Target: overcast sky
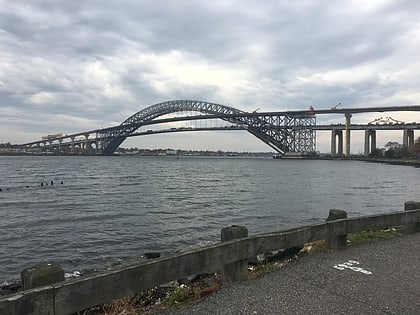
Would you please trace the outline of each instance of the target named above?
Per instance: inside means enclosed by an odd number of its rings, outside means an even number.
[[[200,1],[122,0],[116,1],[0,0],[0,142],[22,143],[40,139],[42,135],[58,132],[73,133],[119,124],[134,113],[151,105],[172,99],[190,99],[207,101],[230,106],[246,111],[267,111],[315,108],[328,108],[340,102],[343,108],[354,107],[408,105],[420,104],[420,0],[374,1],[359,0],[349,1],[258,1],[240,0]],[[272,151],[269,147],[243,131],[229,133],[215,132],[179,133],[175,135],[138,137],[126,141],[123,145],[153,148]],[[405,121],[420,121],[420,113],[389,113],[392,117]],[[329,133],[319,133],[318,150],[329,150]],[[381,115],[375,114],[353,116],[353,122],[367,123]],[[402,143],[401,133],[384,133],[378,142],[394,139]],[[318,122],[344,122],[341,116],[319,117]],[[357,152],[361,148],[362,136],[355,133],[352,151]]]

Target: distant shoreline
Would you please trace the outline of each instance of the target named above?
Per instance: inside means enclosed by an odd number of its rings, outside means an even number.
[[[334,157],[327,155],[320,155],[318,156],[310,156],[288,157],[277,158],[280,160],[351,160],[375,163],[420,167],[420,159],[394,158],[395,159],[387,158],[373,158],[358,156],[351,156],[350,158],[342,157]],[[274,154],[269,152],[221,152],[207,151],[205,155],[201,152],[201,154],[181,154],[180,157],[192,157],[190,156],[203,157],[261,157],[270,158]],[[88,154],[33,154],[18,152],[20,153],[8,152],[0,152],[0,156],[31,156],[35,157],[44,156],[100,156],[102,155]],[[172,155],[148,154],[126,154],[116,154],[113,156],[128,156],[151,157],[173,156]]]
[[[318,156],[309,156],[291,157],[287,157],[277,158],[280,160],[349,160],[366,162],[375,163],[380,163],[384,164],[397,165],[409,166],[420,167],[420,159],[396,158],[375,158],[359,156],[352,156],[348,158],[346,157],[333,157],[329,155],[320,155]]]
[[[361,158],[357,157],[359,158],[349,158],[355,160],[368,162],[375,163],[389,164],[396,165],[402,165],[409,166],[420,167],[420,160],[410,159],[396,159],[376,158]]]
[[[416,159],[406,159],[408,158],[402,159],[396,158],[392,159],[388,158],[379,158],[359,157],[354,156],[349,158],[343,157],[319,157],[307,158],[309,159],[330,160],[352,160],[365,162],[376,163],[395,165],[412,166],[416,167],[420,167],[420,160]]]

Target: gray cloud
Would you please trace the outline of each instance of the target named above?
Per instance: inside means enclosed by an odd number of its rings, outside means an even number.
[[[420,78],[420,24],[418,20],[420,5],[417,1],[368,2],[360,0],[334,2],[326,1],[309,2],[305,1],[176,1],[59,1],[37,0],[26,2],[0,0],[0,104],[2,127],[0,142],[19,142],[30,141],[45,133],[56,131],[70,132],[112,125],[121,121],[142,108],[169,99],[200,99],[238,107],[244,110],[253,110],[258,107],[264,110],[304,109],[311,105],[317,108],[327,108],[339,102],[346,106],[364,106],[418,104],[420,95],[416,85]],[[35,117],[43,117],[36,122],[29,123]]]

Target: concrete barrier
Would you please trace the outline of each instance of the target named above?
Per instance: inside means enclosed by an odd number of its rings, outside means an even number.
[[[239,260],[229,264],[224,265],[222,268],[222,273],[224,277],[228,280],[233,281],[242,281],[247,279],[247,274],[248,254],[245,259]],[[221,243],[228,241],[235,240],[248,237],[248,229],[244,226],[240,226],[235,225],[228,227],[221,229]],[[248,244],[244,243],[245,248],[241,250],[247,251],[247,245]]]
[[[280,249],[286,249],[312,241],[336,238],[336,244],[342,244],[344,235],[369,230],[374,230],[403,225],[408,226],[418,226],[420,222],[420,209],[416,209],[384,214],[334,220],[330,220],[325,223],[306,226],[288,230],[246,237],[247,231],[245,227],[234,228],[230,227],[222,232],[222,242],[168,257],[162,258],[147,262],[127,266],[120,269],[73,280],[60,282],[21,292],[0,298],[0,314],[49,315],[74,313],[102,303],[148,289],[178,279],[205,272],[212,272],[224,269],[233,280],[243,280],[244,262],[250,257]]]
[[[343,233],[345,234],[337,235],[333,235],[326,237],[325,242],[326,240],[326,245],[327,249],[337,250],[342,248],[346,246],[347,244],[347,233]],[[328,217],[326,220],[327,222],[334,221],[347,218],[347,212],[343,210],[337,209],[331,209]],[[348,230],[346,229],[345,228],[345,232]]]
[[[53,283],[64,281],[64,271],[59,264],[48,262],[46,263],[37,265],[33,267],[27,268],[21,272],[22,286],[22,290],[27,290],[38,287]]]
[[[406,225],[406,232],[409,233],[415,233],[420,232],[420,223],[418,222],[414,222]],[[411,201],[407,201],[404,205],[404,210],[407,211],[418,209],[420,209],[420,202]]]

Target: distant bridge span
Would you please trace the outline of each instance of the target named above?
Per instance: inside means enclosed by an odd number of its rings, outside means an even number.
[[[199,112],[205,114],[205,117],[210,119],[219,118],[235,125],[241,126],[249,132],[267,144],[281,154],[284,154],[292,149],[306,152],[314,150],[315,140],[315,134],[308,127],[315,125],[315,117],[312,113],[284,114],[264,115],[246,112],[230,107],[218,104],[207,102],[187,100],[175,100],[161,103],[151,106],[138,112],[127,119],[119,126],[102,130],[97,133],[97,138],[101,144],[103,155],[109,155],[113,153],[124,140],[136,131],[139,127],[150,124],[154,120],[159,117],[172,113],[185,111],[190,112]],[[273,127],[283,125],[289,125],[292,119],[293,125],[302,127],[298,130],[280,129]],[[204,119],[199,115],[192,119]],[[170,121],[176,121],[175,117],[167,120]],[[299,138],[300,142],[294,141]]]
[[[350,121],[351,115],[356,113],[371,112],[410,111],[420,111],[420,105],[384,107],[369,107],[365,108],[308,110],[273,112],[246,112],[227,106],[208,102],[189,100],[174,100],[153,105],[134,114],[117,126],[88,131],[70,135],[57,136],[25,144],[26,148],[41,147],[48,148],[70,153],[74,153],[74,145],[79,145],[87,153],[94,143],[94,154],[112,155],[115,151],[127,137],[147,134],[147,132],[136,132],[140,127],[159,123],[205,119],[221,119],[232,124],[231,130],[246,130],[270,146],[281,155],[290,152],[296,152],[307,153],[315,151],[316,141],[315,130],[322,130],[316,126],[316,114],[344,114],[346,118],[346,135],[348,140],[351,126]],[[177,112],[197,112],[201,114],[193,116],[163,118],[163,116]],[[346,156],[349,151],[349,140],[348,142],[348,152],[346,142]],[[185,130],[187,129],[177,131],[193,131],[198,129]],[[83,141],[76,138],[83,135]],[[160,132],[170,132],[166,130]]]

